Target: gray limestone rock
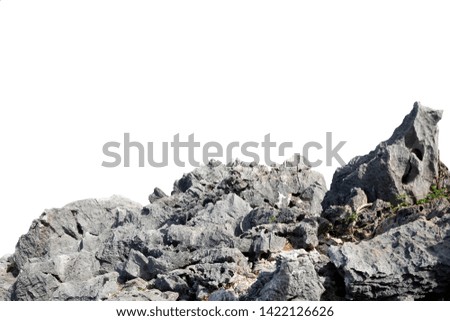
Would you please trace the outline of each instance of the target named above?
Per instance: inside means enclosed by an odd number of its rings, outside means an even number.
[[[149,197],[149,202],[152,203],[156,201],[157,200],[167,197],[167,196],[160,188],[156,187],[154,190],[154,191]]]
[[[150,273],[148,265],[149,265],[149,260],[140,252],[133,249],[128,253],[128,261],[124,265],[123,271],[125,278],[130,279],[138,278],[138,277],[146,280],[150,279]]]
[[[208,301],[237,301],[237,299],[235,295],[231,292],[223,289],[218,289],[220,290],[215,291],[208,297]]]
[[[11,261],[11,257],[10,255],[6,255],[0,258],[0,301],[9,301],[11,295],[10,290],[15,281],[15,277],[14,276],[9,270],[10,270]]]
[[[398,195],[405,195],[408,200],[416,201],[425,197],[429,191],[431,185],[437,183],[439,170],[438,129],[437,124],[442,116],[442,111],[437,111],[423,106],[416,101],[410,114],[406,116],[402,123],[394,132],[390,139],[380,144],[368,155],[355,157],[345,166],[338,169],[334,175],[330,191],[328,191],[322,204],[325,210],[333,205],[350,205],[354,196],[353,189],[358,188],[364,192],[369,203],[379,199],[396,204]]]
[[[356,158],[336,172],[330,190],[327,194],[323,176],[312,170],[305,159],[297,155],[280,165],[264,166],[236,161],[226,165],[213,161],[186,174],[174,183],[173,191],[169,196],[156,187],[149,197],[150,204],[144,206],[118,196],[107,199],[90,199],[71,203],[59,209],[49,209],[33,222],[28,232],[19,239],[14,255],[0,258],[0,300],[236,300],[319,300],[366,299],[389,300],[424,299],[450,300],[450,234],[449,171],[439,160],[437,144],[437,125],[442,113],[416,104],[392,137],[366,156]],[[432,184],[438,185],[430,191]]]
[[[173,274],[169,274],[171,275],[160,275],[155,279],[154,286],[159,290],[165,292],[169,291],[170,292],[174,292],[178,293],[183,296],[188,294],[190,289],[186,281],[181,278],[180,276]]]
[[[321,278],[317,272],[315,266],[315,261],[318,259],[313,257],[320,255],[316,252],[309,253],[304,250],[294,250],[283,254],[278,257],[276,270],[272,274],[262,273],[259,282],[255,283],[254,288],[249,291],[250,296],[246,299],[268,301],[289,301],[293,300],[312,301],[320,300],[321,296],[325,291]]]
[[[396,300],[419,299],[432,299],[444,296],[449,294],[450,278],[450,220],[450,208],[448,207],[444,210],[437,213],[435,218],[427,219],[424,215],[413,221],[392,229],[370,240],[363,241],[358,244],[352,243],[346,243],[341,247],[332,246],[329,250],[329,258],[344,275],[347,297],[349,299],[364,300]]]
[[[312,219],[305,219],[299,223],[298,227],[295,232],[297,232],[301,238],[300,247],[305,249],[309,251],[315,249],[319,245],[318,232],[319,224],[316,220]]]
[[[115,271],[107,274],[101,275],[81,281],[71,281],[63,282],[52,295],[52,300],[63,301],[82,301],[105,300],[111,297],[114,293],[118,291],[119,286],[117,280],[119,275]]]
[[[266,256],[266,257],[271,254],[281,252],[286,245],[287,241],[284,237],[280,237],[276,235],[276,234],[272,232],[268,233],[264,233],[264,230],[261,230],[259,236],[254,239],[252,247],[252,251],[257,257]]]
[[[169,291],[163,292],[157,289],[153,289],[149,288],[149,284],[145,280],[138,278],[128,281],[124,284],[115,292],[109,295],[106,300],[111,301],[176,301],[179,297],[178,293]]]

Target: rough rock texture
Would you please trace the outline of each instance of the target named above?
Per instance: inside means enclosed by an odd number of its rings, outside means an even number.
[[[388,141],[382,143],[373,151],[365,156],[355,158],[346,166],[335,173],[332,185],[323,202],[324,210],[322,216],[332,223],[328,231],[332,236],[341,238],[347,242],[342,245],[329,242],[328,256],[344,278],[346,298],[355,300],[392,300],[449,299],[450,289],[450,236],[449,227],[450,211],[448,181],[449,174],[446,166],[439,161],[437,122],[441,119],[442,112],[433,110],[416,103],[411,113],[407,116]]]
[[[71,203],[60,209],[46,210],[31,226],[29,232],[19,239],[14,255],[0,258],[0,300],[210,300],[214,301],[255,300],[450,300],[450,216],[449,189],[450,175],[446,166],[439,161],[437,123],[443,114],[417,104],[390,139],[365,156],[358,157],[336,172],[328,193],[322,175],[311,170],[304,158],[297,156],[280,165],[268,167],[236,161],[227,165],[214,161],[187,174],[175,182],[170,197],[157,187],[149,197],[150,204],[145,206],[117,196],[106,199],[91,199]]]
[[[422,211],[419,216],[410,222],[394,228],[369,240],[357,244],[353,243],[345,243],[342,247],[332,246],[329,251],[329,255],[333,263],[344,272],[347,295],[349,299],[384,299],[395,300],[428,299],[448,297],[450,286],[450,203],[446,200],[442,200],[442,204],[436,205],[438,209],[432,212]],[[409,215],[414,215],[414,208],[409,208]]]
[[[249,292],[247,299],[254,300],[271,301],[269,300],[280,301],[305,300],[311,301],[316,300],[320,300],[321,296],[325,291],[322,281],[315,268],[315,260],[320,254],[316,252],[312,252],[308,254],[305,250],[295,250],[280,255],[277,260],[276,270],[272,273],[260,278]]]
[[[257,278],[251,267],[257,257],[264,256],[266,260],[284,251],[289,241],[283,236],[296,228],[298,222],[307,217],[311,220],[320,216],[323,197],[326,191],[323,175],[313,171],[300,159],[292,159],[290,163],[269,168],[237,161],[227,166],[214,161],[187,174],[174,183],[174,189],[170,197],[157,187],[149,198],[151,203],[145,207],[118,196],[103,200],[91,199],[72,203],[60,209],[47,210],[32,224],[28,233],[20,238],[10,262],[2,261],[1,295],[3,299],[22,300],[208,300],[236,299],[243,295]]]
[[[9,290],[12,286],[14,284],[15,280],[14,276],[8,271],[8,267],[10,264],[11,259],[9,255],[6,255],[0,258],[0,301],[10,300],[10,295]]]
[[[353,158],[346,166],[338,169],[334,175],[330,190],[325,197],[323,204],[325,209],[333,205],[349,205],[355,202],[355,198],[360,199],[365,197],[360,192],[363,191],[369,203],[379,199],[395,203],[398,195],[405,195],[409,200],[416,201],[425,197],[429,191],[431,185],[437,183],[439,172],[438,130],[437,125],[442,116],[442,111],[437,111],[424,106],[416,102],[410,114],[406,116],[402,123],[394,132],[390,139],[380,144],[371,152],[367,155]]]

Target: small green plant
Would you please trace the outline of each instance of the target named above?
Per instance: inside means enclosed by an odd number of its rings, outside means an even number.
[[[277,219],[277,218],[273,215],[269,217],[269,221],[271,224],[276,223]]]
[[[444,198],[448,198],[448,192],[446,188],[444,188],[438,189],[436,185],[432,185],[431,188],[431,193],[428,195],[433,199]]]
[[[405,194],[401,194],[396,196],[396,200],[398,201],[398,206],[402,206],[403,207],[408,206],[407,199],[407,195]]]
[[[408,203],[407,198],[408,198],[406,194],[401,194],[396,196],[397,205],[394,207],[392,207],[392,210],[395,214],[399,209],[412,205]]]
[[[417,201],[417,205],[422,205],[427,203],[430,201],[426,198],[422,199],[421,199]]]
[[[449,198],[449,190],[448,192],[447,188],[439,188],[435,185],[431,185],[431,190],[424,199],[421,199],[417,201],[418,206],[419,205],[428,203],[436,199]]]
[[[352,223],[357,221],[358,217],[358,213],[356,212],[352,212],[347,218],[347,223]]]

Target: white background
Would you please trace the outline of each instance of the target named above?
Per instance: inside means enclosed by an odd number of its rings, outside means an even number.
[[[449,135],[450,129],[450,12],[444,1],[374,1],[370,3],[359,1],[196,1],[2,0],[0,6],[0,254],[13,252],[16,241],[45,208],[60,207],[74,200],[120,194],[145,204],[155,185],[170,193],[173,181],[191,168],[102,168],[102,145],[108,141],[122,141],[124,132],[130,132],[133,139],[143,142],[171,141],[176,132],[185,138],[193,132],[199,142],[261,141],[268,132],[276,142],[291,141],[298,147],[311,140],[324,143],[326,131],[332,131],[335,139],[348,141],[341,153],[345,161],[370,151],[382,140],[386,140],[417,100],[428,106],[445,110],[441,124],[441,155],[444,162],[450,163]],[[337,163],[332,167],[319,167],[329,184]]]

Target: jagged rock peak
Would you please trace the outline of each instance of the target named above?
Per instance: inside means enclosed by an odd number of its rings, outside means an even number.
[[[369,203],[379,199],[394,203],[400,195],[410,201],[416,201],[426,196],[432,185],[438,183],[439,169],[438,129],[437,125],[442,117],[442,111],[433,109],[423,106],[417,101],[412,110],[404,119],[402,123],[388,140],[381,143],[368,155],[355,157],[345,166],[337,170],[334,175],[330,190],[327,194],[322,205],[326,209],[333,205],[349,205],[354,197],[362,190],[365,194]]]

